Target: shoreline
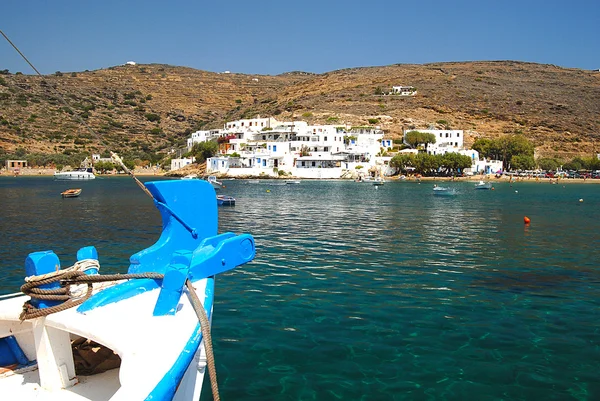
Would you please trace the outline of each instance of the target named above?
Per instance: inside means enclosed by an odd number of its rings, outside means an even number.
[[[562,178],[518,177],[503,176],[497,177],[494,175],[455,177],[423,177],[409,176],[402,180],[399,175],[395,176],[384,177],[387,182],[467,182],[476,183],[480,181],[498,183],[506,182],[507,183],[534,183],[567,184],[571,183],[600,184],[600,179],[586,178]],[[16,175],[10,171],[3,169],[0,170],[0,177],[11,177],[52,176],[57,171],[54,169],[38,169],[28,168],[22,170]],[[319,179],[291,177],[289,176],[273,177],[266,177],[262,176],[254,177],[230,177],[226,175],[220,175],[218,179],[234,179],[245,180],[252,179],[275,180],[317,180]],[[161,170],[155,171],[148,171],[148,169],[134,170],[133,174],[138,177],[162,177],[181,178],[174,175],[169,176],[167,172]],[[125,177],[129,175],[124,174],[96,174],[97,177]],[[351,178],[339,178],[339,180],[344,180],[351,181],[355,179]]]

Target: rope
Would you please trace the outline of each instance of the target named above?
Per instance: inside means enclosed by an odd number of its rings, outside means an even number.
[[[187,278],[186,283],[192,304],[200,322],[202,333],[204,340],[207,359],[207,363],[213,398],[216,401],[220,401],[216,371],[212,346],[212,341],[209,322],[205,310],[200,301],[190,280]]]
[[[81,304],[92,295],[93,287],[93,283],[111,281],[142,278],[158,279],[162,279],[164,275],[156,273],[124,274],[102,275],[87,275],[83,270],[75,270],[77,264],[67,269],[38,276],[32,276],[27,278],[25,283],[21,288],[21,292],[33,298],[41,300],[64,301],[63,303],[53,306],[41,309],[32,305],[31,301],[27,301],[23,306],[23,310],[20,316],[20,321],[46,316],[50,314],[60,312]],[[87,284],[87,290],[83,296],[75,298],[69,287],[63,286],[66,284]],[[60,288],[52,289],[43,289],[38,287],[60,281],[64,285]]]
[[[63,311],[81,304],[91,296],[93,291],[93,283],[143,278],[160,280],[164,279],[164,274],[154,273],[120,274],[102,275],[97,274],[89,275],[82,270],[84,267],[97,266],[97,261],[88,259],[77,263],[66,269],[38,276],[31,276],[26,278],[26,283],[21,287],[21,291],[33,299],[63,301],[63,303],[54,306],[41,309],[33,306],[30,301],[25,302],[20,318],[21,321],[32,319]],[[205,309],[200,300],[191,281],[187,279],[185,284],[188,290],[189,297],[200,323],[207,359],[207,364],[213,397],[214,401],[220,401],[214,356],[209,322]],[[73,292],[66,286],[70,284],[87,284],[87,292],[78,298],[73,298]],[[43,289],[38,287],[60,281],[63,287],[55,289]]]

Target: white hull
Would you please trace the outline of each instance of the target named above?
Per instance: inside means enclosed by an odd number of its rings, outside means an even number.
[[[198,321],[188,296],[184,293],[180,300],[179,311],[175,316],[153,316],[153,310],[158,298],[160,287],[123,301],[111,303],[84,313],[77,312],[77,307],[42,318],[20,323],[19,318],[23,303],[29,298],[24,296],[0,301],[0,336],[11,330],[29,360],[38,360],[36,365],[0,379],[0,393],[14,395],[15,399],[36,400],[141,400],[156,391],[157,385],[177,362],[190,339],[197,335]],[[80,337],[84,337],[106,346],[118,354],[122,361],[119,368],[91,376],[76,376],[71,351],[71,341]],[[173,399],[178,399],[178,394],[198,394],[197,398],[181,397],[182,400],[199,399],[206,363],[199,347]],[[201,301],[212,305],[212,289],[206,289],[207,278],[193,284]],[[39,350],[46,347],[52,348],[52,354],[42,358]],[[41,380],[40,369],[48,373]]]
[[[94,179],[96,178],[94,174],[86,171],[68,171],[70,172],[65,172],[55,173],[54,175],[54,179],[59,180],[89,180]]]
[[[112,281],[115,277],[98,276],[98,254],[94,247],[81,248],[76,255],[82,265],[74,266],[85,280],[89,274],[102,281],[94,285],[93,294],[80,305],[38,317],[31,314],[21,322],[20,317],[29,295],[0,296],[0,398],[7,396],[15,400],[99,400],[103,401],[158,400],[197,401],[200,397],[206,364],[203,346],[203,336],[197,313],[204,311],[210,322],[214,295],[214,276],[254,259],[254,240],[249,234],[217,233],[217,213],[214,190],[204,180],[168,180],[144,184],[154,198],[163,220],[163,231],[155,244],[131,256],[129,270],[130,280]],[[51,251],[29,253],[25,265],[26,276],[38,278],[54,272],[60,262],[57,255]],[[77,365],[83,351],[73,345],[75,340],[89,341],[105,347],[106,353],[95,351],[90,354],[101,363],[112,362],[105,373],[91,374],[87,358]],[[31,300],[39,313],[61,301]],[[186,281],[191,282],[200,303],[195,310]],[[85,284],[72,285],[68,294],[81,294],[80,287],[87,288]],[[51,284],[60,287],[68,285],[62,282]],[[31,305],[29,313],[37,313]]]

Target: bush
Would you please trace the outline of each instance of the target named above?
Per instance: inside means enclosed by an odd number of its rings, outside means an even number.
[[[148,121],[153,122],[159,122],[161,118],[160,117],[159,115],[152,113],[149,113],[145,114],[145,117]]]
[[[368,120],[369,124],[374,124],[372,125],[379,123],[380,120],[376,118],[369,118]]]

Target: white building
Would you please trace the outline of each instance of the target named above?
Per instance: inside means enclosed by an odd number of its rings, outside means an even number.
[[[436,141],[434,144],[427,144],[427,153],[433,155],[439,155],[451,152],[459,153],[457,152],[463,148],[464,140],[463,130],[446,130],[424,129],[419,129],[417,130],[404,130],[404,136],[406,137],[407,132],[414,131],[431,134],[435,135]]]
[[[195,132],[191,134],[191,137],[187,139],[187,148],[189,152],[195,143],[205,142],[219,137],[222,130],[216,129],[211,130],[200,130]]]
[[[172,159],[171,162],[171,171],[177,170],[194,162],[194,158],[181,158],[179,159]]]
[[[393,86],[391,91],[390,93],[391,95],[408,96],[415,96],[417,93],[417,89],[412,86]]]
[[[377,127],[348,127],[329,125],[309,125],[303,121],[280,122],[272,118],[257,118],[227,122],[219,132],[220,142],[220,155],[207,160],[207,173],[223,173],[233,176],[252,175],[277,176],[282,173],[302,178],[340,178],[344,173],[358,168],[367,170],[377,162],[383,165],[385,161],[376,158],[381,155],[381,151],[393,146],[392,140],[383,140],[384,132]],[[198,132],[195,138],[191,138],[191,142],[205,138],[214,138],[214,135],[202,134]]]

